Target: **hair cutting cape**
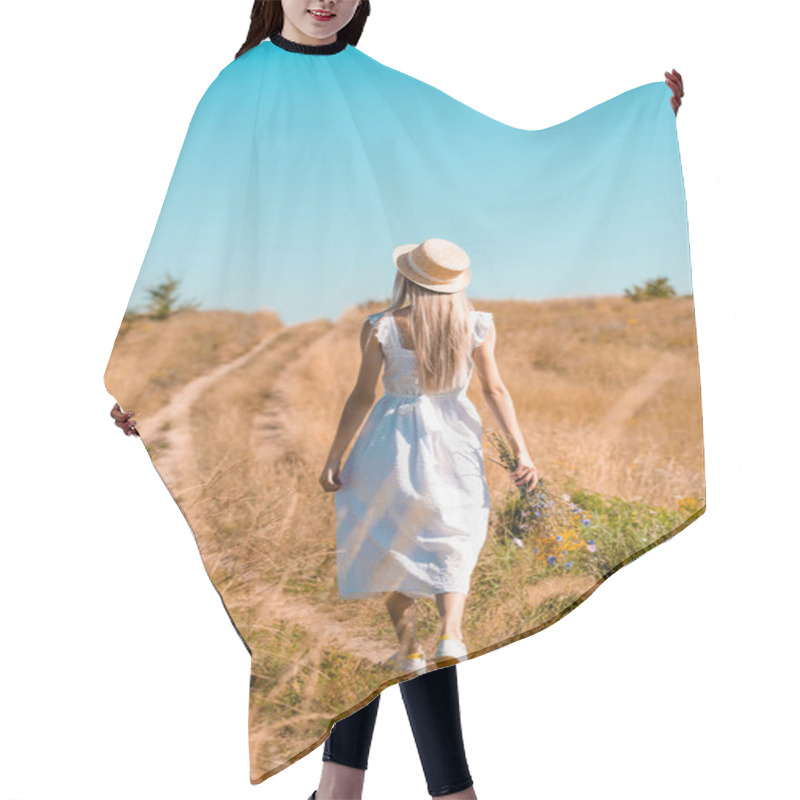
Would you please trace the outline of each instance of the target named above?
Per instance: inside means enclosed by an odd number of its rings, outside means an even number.
[[[529,131],[503,124],[417,79],[383,65],[353,46],[326,54],[287,50],[268,39],[222,69],[197,105],[105,373],[105,386],[125,410],[135,410],[142,443],[193,532],[209,576],[252,659],[249,724],[251,783],[258,784],[320,746],[336,721],[366,705],[384,688],[412,676],[389,660],[399,643],[381,596],[341,598],[338,585],[335,493],[322,491],[319,478],[361,360],[359,335],[366,317],[387,307],[395,278],[394,247],[436,237],[458,243],[471,257],[468,296],[475,309],[493,314],[498,366],[541,481],[525,493],[509,477],[515,461],[475,377],[468,390],[482,421],[482,452],[491,503],[488,531],[471,575],[462,628],[470,660],[534,634],[576,609],[614,572],[685,528],[705,510],[701,404],[685,200],[671,91],[663,81],[637,87],[550,128]],[[434,662],[438,617],[432,597],[418,600],[417,630],[431,670],[453,662]]]

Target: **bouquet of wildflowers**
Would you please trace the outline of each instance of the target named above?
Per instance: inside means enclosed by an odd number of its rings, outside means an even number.
[[[494,512],[494,527],[495,534],[512,542],[519,547],[530,547],[536,559],[550,566],[562,565],[568,568],[572,566],[569,553],[584,548],[593,553],[595,549],[594,540],[585,541],[584,534],[592,523],[591,517],[548,479],[540,478],[532,489],[515,486],[510,490],[504,501]],[[495,432],[488,432],[487,437],[498,453],[500,465],[510,473],[517,467],[517,459],[502,436]]]

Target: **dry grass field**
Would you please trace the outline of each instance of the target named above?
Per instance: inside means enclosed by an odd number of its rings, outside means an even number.
[[[340,601],[336,585],[334,496],[321,490],[318,478],[359,365],[358,333],[365,316],[387,305],[371,303],[347,310],[338,321],[318,320],[285,328],[274,314],[186,311],[163,320],[134,319],[118,337],[106,375],[106,387],[126,410],[135,410],[141,436],[158,471],[190,524],[210,577],[252,652],[250,723],[251,781],[260,782],[321,744],[334,721],[364,705],[400,677],[381,662],[397,649],[397,639],[381,599]],[[484,420],[484,452],[494,520],[474,575],[464,619],[464,634],[471,658],[538,631],[575,609],[613,572],[682,530],[705,510],[701,406],[693,301],[689,296],[635,302],[621,296],[536,301],[473,301],[476,308],[494,312],[498,334],[497,359],[530,451],[551,496],[580,507],[580,524],[561,530],[571,543],[564,557],[543,559],[546,543],[517,521],[526,516],[499,452],[488,438],[498,429],[474,379],[468,393]],[[421,639],[429,656],[435,647],[437,615],[433,601],[422,601],[416,610]]]

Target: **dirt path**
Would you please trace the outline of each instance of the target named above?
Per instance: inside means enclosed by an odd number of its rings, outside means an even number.
[[[202,395],[233,370],[244,366],[272,344],[284,330],[268,335],[247,352],[191,381],[174,395],[168,404],[148,420],[139,423],[144,442],[164,442],[164,449],[158,451],[158,469],[168,486],[181,487],[181,495],[203,488],[195,464],[191,424],[191,409]],[[253,611],[255,619],[269,620],[279,618],[302,625],[315,640],[314,651],[331,645],[374,664],[382,663],[397,650],[397,641],[381,642],[359,631],[359,621],[340,620],[324,606],[312,604],[300,595],[283,592],[287,570],[282,581],[263,592],[256,600]],[[302,351],[294,353],[291,360],[277,359],[272,376],[272,389],[260,412],[254,416],[251,432],[251,447],[256,458],[268,462],[280,458],[286,449],[293,446],[297,422],[287,410],[281,380],[288,368],[302,370],[303,360],[309,356],[313,344],[324,346],[324,339],[333,333],[329,331],[302,343]],[[625,421],[671,377],[680,362],[674,359],[660,359],[640,382],[623,394],[607,416],[606,424],[609,435],[621,431]],[[585,576],[555,576],[528,588],[527,599],[534,606],[550,597],[568,593],[583,594],[595,585],[595,579]],[[290,529],[302,504],[299,492],[295,489],[286,502],[279,538],[283,538]]]
[[[299,624],[318,642],[326,646],[337,646],[343,651],[376,664],[381,663],[390,657],[397,649],[397,642],[386,644],[358,632],[358,626],[348,621],[341,621],[323,608],[309,603],[298,595],[272,591],[255,610],[255,617],[259,619],[270,619],[276,617]],[[597,578],[587,575],[553,576],[526,588],[526,600],[533,608],[552,597],[567,595],[583,595],[599,585]],[[427,652],[427,658],[432,658],[434,652]]]
[[[267,336],[240,356],[213,369],[188,383],[172,397],[169,403],[150,418],[140,422],[138,426],[144,442],[163,443],[163,451],[160,446],[156,455],[158,471],[168,486],[180,487],[180,494],[197,487],[199,479],[197,474],[192,443],[191,418],[191,408],[205,392],[232,370],[241,367],[271,344],[283,331],[279,330]]]
[[[310,603],[300,595],[287,593],[282,590],[291,571],[286,570],[280,581],[263,594],[254,611],[254,619],[270,620],[276,617],[299,624],[315,639],[319,646],[336,646],[343,651],[377,665],[394,653],[397,647],[376,642],[374,638],[358,633],[351,623],[339,620],[323,606]],[[297,422],[286,403],[286,392],[277,380],[272,391],[253,421],[251,433],[251,447],[256,459],[263,464],[279,460],[286,450],[296,446],[295,437]],[[278,539],[283,540],[287,537],[303,505],[300,493],[295,489],[287,499]],[[288,372],[302,371],[304,361],[313,356],[314,345],[325,347],[325,338],[334,334],[330,330],[312,342],[300,353],[295,353],[295,358]],[[282,376],[291,381],[291,374]]]
[[[311,604],[300,595],[281,592],[270,592],[256,608],[254,618],[267,620],[276,617],[302,625],[313,638],[327,646],[338,646],[342,651],[377,664],[390,656],[398,647],[379,643],[372,637],[358,633],[351,623],[339,620],[322,606]]]
[[[649,400],[669,381],[678,375],[680,369],[686,366],[685,360],[673,353],[664,352],[653,363],[651,367],[639,381],[622,393],[599,424],[598,431],[602,441],[607,444],[615,443],[622,435],[625,425],[645,403]]]
[[[342,651],[376,664],[383,662],[396,652],[398,645],[394,637],[388,642],[377,641],[371,636],[361,633],[359,619],[341,621],[326,607],[308,602],[302,595],[285,593],[283,587],[289,574],[288,569],[282,580],[265,591],[255,607],[254,618],[266,620],[277,618],[288,620],[303,626],[319,645],[337,645]],[[277,380],[259,415],[254,416],[251,438],[251,447],[258,461],[268,462],[280,459],[285,450],[293,448],[301,420],[296,419],[286,399],[287,392]],[[528,600],[534,607],[550,597],[568,594],[584,594],[597,584],[596,579],[589,576],[556,576],[543,580],[528,589]],[[292,372],[303,369],[303,364],[314,357],[314,347],[326,347],[326,337],[336,335],[334,330],[318,338],[296,356],[291,368],[281,375],[284,380],[292,381]],[[287,499],[279,538],[285,537],[296,520],[296,515],[303,506],[299,492],[295,490]],[[642,402],[670,376],[662,377],[663,367],[659,367],[659,381],[657,385],[650,379],[646,386],[647,391],[638,393]],[[630,409],[633,405],[628,397],[625,408]]]

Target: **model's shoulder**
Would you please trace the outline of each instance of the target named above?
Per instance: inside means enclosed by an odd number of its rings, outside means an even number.
[[[254,67],[261,66],[269,61],[271,53],[275,51],[275,46],[268,40],[264,40],[259,44],[251,48],[239,56],[232,59],[221,71],[234,73],[245,71]]]
[[[366,319],[364,325],[375,331],[375,335],[381,340],[385,337],[385,333],[388,322],[388,318],[390,315],[383,311],[369,315]]]
[[[396,82],[403,85],[405,89],[429,90],[435,92],[442,91],[422,80],[378,60],[367,54],[356,46],[350,45],[341,53],[346,55],[346,63],[350,65],[357,65],[357,68],[374,73],[374,75],[380,78],[386,83]]]
[[[488,311],[473,310],[474,328],[474,338],[475,346],[479,346],[485,339],[493,323],[493,313]]]

